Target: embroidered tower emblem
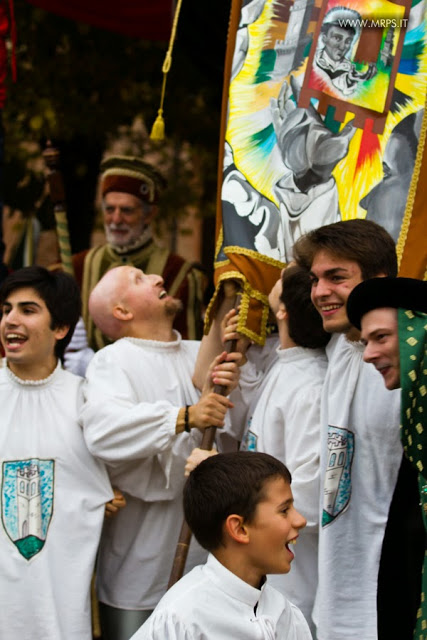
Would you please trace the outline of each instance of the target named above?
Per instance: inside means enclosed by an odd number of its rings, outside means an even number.
[[[341,513],[345,510],[349,503],[351,494],[351,467],[354,451],[354,434],[350,431],[343,428],[328,426],[328,452],[326,474],[325,472],[323,507],[322,522],[322,526],[328,525]]]
[[[8,536],[25,559],[29,560],[42,550],[44,545],[53,510],[54,474],[54,460],[29,459],[22,461],[11,461],[3,462],[2,477],[1,505],[3,526]]]

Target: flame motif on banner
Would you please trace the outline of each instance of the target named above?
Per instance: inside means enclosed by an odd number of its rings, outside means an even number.
[[[377,0],[245,0],[233,3],[232,15],[238,16],[238,25],[233,34],[226,113],[224,117],[224,145],[221,202],[217,220],[216,284],[231,277],[240,280],[244,290],[240,329],[258,343],[264,342],[267,313],[263,310],[257,321],[250,321],[251,313],[259,312],[283,265],[292,259],[292,245],[300,235],[325,224],[358,217],[371,219],[384,226],[396,241],[402,274],[423,278],[426,266],[426,248],[417,249],[419,238],[411,238],[412,228],[426,223],[425,198],[420,192],[424,163],[426,125],[424,118],[427,78],[426,14],[424,2]]]

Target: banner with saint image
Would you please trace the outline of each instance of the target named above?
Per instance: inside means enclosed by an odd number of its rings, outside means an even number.
[[[220,166],[221,184],[217,220],[215,275],[217,288],[224,279],[235,278],[243,284],[243,297],[240,330],[258,343],[262,343],[265,337],[267,295],[278,276],[281,267],[292,259],[292,245],[300,235],[322,225],[357,217],[373,220],[384,226],[396,240],[401,274],[424,278],[427,260],[427,250],[423,232],[427,218],[426,196],[421,192],[427,172],[425,153],[426,121],[424,117],[427,81],[426,11],[424,2],[379,0],[374,3],[367,0],[233,0],[230,27],[223,108],[222,137],[224,145]]]

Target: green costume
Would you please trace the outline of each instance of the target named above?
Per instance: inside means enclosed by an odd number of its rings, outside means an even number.
[[[418,474],[419,501],[424,528],[424,556],[421,588],[414,640],[427,640],[427,557],[426,553],[427,517],[427,359],[426,355],[427,337],[427,282],[410,278],[384,278],[367,279],[354,288],[347,301],[347,314],[352,324],[360,330],[362,317],[370,311],[380,308],[393,308],[397,309],[399,349],[401,400],[401,438],[405,455]]]
[[[400,374],[402,394],[401,415],[401,434],[403,446],[406,454],[410,461],[417,468],[420,500],[424,525],[427,532],[427,314],[398,308],[399,345],[400,353]],[[413,640],[427,640],[427,554],[424,560],[420,607],[417,614],[417,624]]]

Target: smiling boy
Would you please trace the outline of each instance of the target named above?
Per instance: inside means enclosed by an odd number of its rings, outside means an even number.
[[[316,623],[318,640],[381,640],[392,637],[406,638],[403,630],[410,627],[410,613],[400,589],[402,567],[395,564],[395,547],[389,543],[391,531],[399,527],[401,516],[392,502],[403,454],[399,436],[400,394],[387,392],[375,370],[363,362],[363,346],[360,342],[360,333],[351,323],[346,312],[346,302],[353,288],[367,278],[397,275],[397,261],[394,242],[384,229],[371,221],[355,219],[324,226],[300,238],[293,250],[298,263],[309,271],[312,281],[311,298],[323,321],[324,329],[333,334],[327,347],[328,367],[322,394],[321,409],[321,481],[323,497],[320,516],[319,549],[319,580],[313,617]],[[390,616],[390,611],[399,608],[399,621]]]
[[[78,318],[80,310],[80,294],[74,280],[63,272],[51,273],[40,267],[29,267],[11,274],[4,282],[0,291],[1,310],[0,334],[6,357],[0,372],[0,405],[2,409],[0,440],[2,526],[0,530],[0,559],[2,568],[0,580],[0,626],[2,640],[40,638],[51,640],[89,640],[91,636],[89,596],[91,578],[103,520],[104,504],[113,496],[105,468],[88,453],[77,418],[78,405],[81,397],[81,379],[62,369],[60,360]]]
[[[206,564],[195,568],[171,588],[158,605],[150,618],[133,637],[133,640],[153,640],[163,638],[170,640],[194,640],[198,639],[221,640],[228,638],[235,640],[261,640],[266,639],[309,640],[311,636],[308,626],[300,611],[266,581],[266,574],[289,572],[294,555],[289,546],[297,541],[300,531],[306,524],[305,518],[297,511],[293,503],[290,473],[280,461],[265,453],[235,452],[210,457],[198,465],[190,475],[184,489],[184,510],[186,519],[197,540],[210,553]]]
[[[2,314],[4,321],[1,326],[1,336],[4,347],[9,369],[24,380],[35,380],[47,377],[55,368],[57,361],[55,350],[56,343],[64,338],[69,331],[68,327],[61,327],[51,328],[51,319],[50,314],[43,300],[33,288],[29,287],[13,291],[3,303]]]

